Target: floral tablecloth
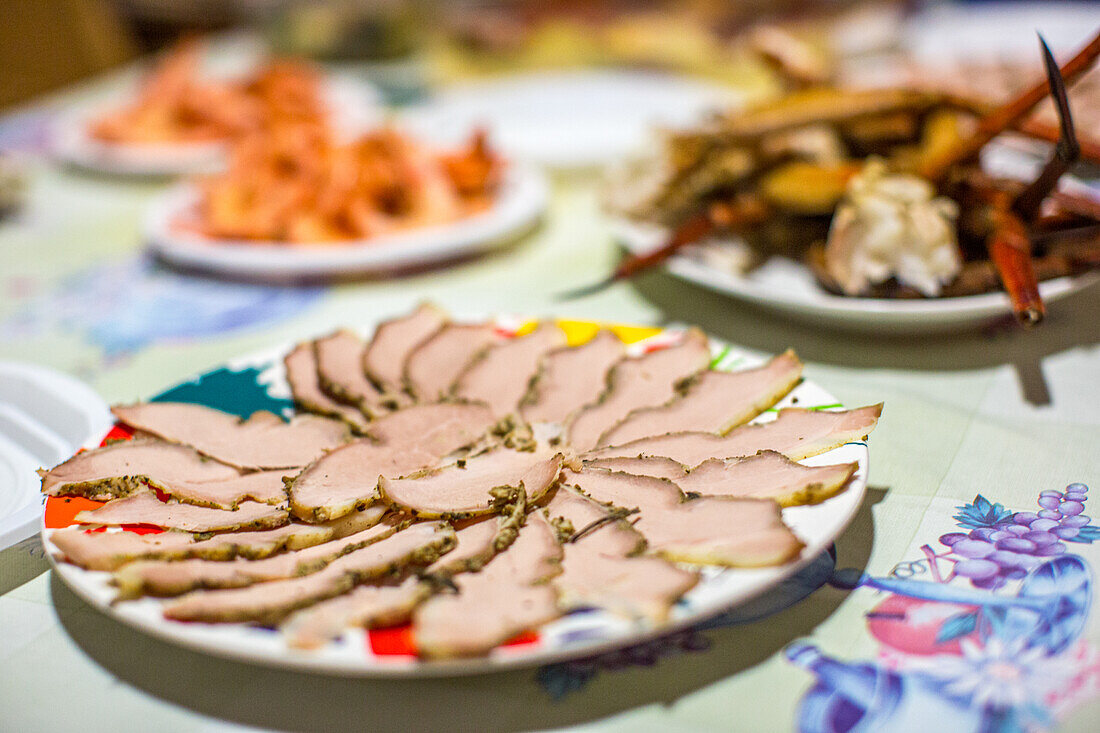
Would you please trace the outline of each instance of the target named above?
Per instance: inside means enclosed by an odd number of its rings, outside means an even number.
[[[22,150],[28,161],[31,186],[25,211],[0,225],[0,358],[37,362],[81,376],[111,402],[142,398],[241,353],[349,324],[364,324],[401,312],[428,297],[459,313],[511,312],[650,324],[689,323],[762,354],[794,347],[807,362],[807,374],[849,404],[886,403],[884,418],[871,440],[871,491],[860,515],[834,546],[778,591],[689,632],[594,659],[496,675],[417,681],[346,680],[266,669],[195,654],[131,630],[87,606],[50,574],[37,539],[0,553],[0,730],[188,730],[292,729],[455,730],[582,728],[604,731],[687,730],[1095,730],[1100,719],[1100,609],[1092,608],[1100,532],[1088,515],[1100,497],[1100,293],[1097,287],[1054,305],[1044,326],[1026,334],[1009,325],[971,334],[925,339],[846,335],[790,323],[656,273],[582,301],[557,303],[551,294],[608,270],[617,255],[599,215],[596,183],[582,174],[557,177],[551,209],[541,229],[504,251],[451,267],[392,279],[327,287],[282,288],[234,284],[168,270],[142,254],[139,227],[143,207],[161,185],[101,178],[56,167],[41,153],[56,99],[0,119],[0,146]]]

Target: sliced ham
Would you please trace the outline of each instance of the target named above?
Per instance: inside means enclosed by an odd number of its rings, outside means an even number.
[[[589,607],[596,607],[633,619],[642,619],[654,624],[665,622],[672,607],[679,598],[698,583],[698,574],[678,567],[660,557],[629,557],[603,554],[583,541],[565,544],[562,573],[552,581],[559,592],[559,605],[566,610]]]
[[[367,416],[358,409],[350,405],[338,402],[323,391],[320,386],[315,353],[311,342],[299,344],[284,357],[285,375],[295,403],[303,410],[340,420],[346,423],[357,433],[362,433],[369,422]]]
[[[426,573],[436,576],[449,576],[462,572],[475,572],[481,569],[492,557],[508,548],[515,539],[518,531],[525,521],[527,506],[526,497],[520,495],[500,516],[480,518],[459,524],[456,533],[457,546],[452,551],[427,568]]]
[[[181,621],[277,623],[293,611],[342,594],[367,581],[397,573],[412,565],[427,565],[452,548],[455,542],[454,531],[447,523],[417,523],[385,539],[349,553],[333,561],[321,571],[299,578],[272,581],[235,589],[194,591],[168,604],[163,612],[167,618]]]
[[[227,561],[214,561],[202,559],[191,559],[179,561],[143,561],[129,564],[114,572],[114,582],[119,590],[119,598],[135,598],[143,595],[176,596],[195,589],[228,588],[242,587],[261,582],[307,575],[317,572],[339,557],[389,537],[398,530],[398,525],[385,523],[339,539],[332,540],[303,549],[280,554],[260,560],[238,559]]]
[[[522,417],[529,423],[543,422],[562,424],[579,409],[596,401],[607,385],[607,372],[625,355],[625,344],[610,331],[601,330],[589,341],[579,346],[556,349],[544,357],[522,408]]]
[[[433,593],[431,585],[415,577],[409,577],[399,584],[379,585],[362,585],[345,594],[321,602],[293,613],[280,627],[289,646],[303,649],[315,649],[340,636],[346,629],[355,627],[366,628],[394,626],[408,621],[414,609]]]
[[[329,528],[333,534],[333,538],[340,538],[374,526],[380,522],[390,512],[389,507],[383,504],[374,504],[354,510],[340,517],[322,522],[317,525]]]
[[[430,304],[423,304],[407,316],[383,322],[377,328],[363,355],[363,368],[366,374],[384,393],[392,395],[400,394],[404,389],[403,367],[409,355],[416,347],[442,328],[447,320],[446,314],[440,309]]]
[[[260,559],[284,550],[297,550],[324,542],[332,538],[332,530],[317,526],[292,523],[270,530],[221,533],[208,539],[196,541],[195,536],[187,532],[173,531],[151,534],[139,534],[127,531],[107,532],[94,532],[78,526],[58,529],[49,538],[62,552],[68,561],[90,570],[114,570],[127,563],[140,560],[179,560],[187,558],[203,558],[209,560],[227,560],[237,557]]]
[[[375,421],[370,428],[369,436],[381,444],[397,446],[412,447],[442,456],[473,443],[491,428],[495,422],[494,415],[486,405],[475,403],[431,403],[411,406],[391,413]]]
[[[685,465],[693,466],[711,458],[726,458],[751,456],[762,450],[776,451],[796,461],[831,450],[852,441],[863,440],[874,428],[883,408],[880,404],[839,412],[794,408],[781,409],[775,421],[741,426],[723,436],[711,433],[685,432],[640,439],[614,447],[598,449],[586,455],[585,459],[598,459],[614,457],[663,456]]]
[[[855,463],[819,466],[807,466],[794,462],[774,451],[762,451],[756,455],[744,458],[710,459],[689,470],[670,458],[656,457],[624,457],[595,459],[584,463],[585,467],[602,468],[636,475],[670,479],[686,492],[704,495],[715,495],[748,498],[768,498],[777,501],[782,507],[819,503],[843,491],[859,465]]]
[[[586,496],[573,486],[562,484],[556,488],[555,493],[546,506],[547,515],[559,530],[559,534],[566,544],[584,544],[598,554],[621,557],[639,554],[645,550],[647,540],[623,518],[614,519],[607,507]]]
[[[779,505],[770,500],[717,497],[686,498],[676,485],[664,479],[587,468],[578,473],[568,473],[565,478],[597,501],[620,508],[638,508],[638,517],[633,526],[646,538],[649,551],[668,560],[733,567],[756,567],[782,564],[798,556],[804,546],[783,522]]]
[[[270,412],[257,412],[244,422],[234,415],[195,404],[163,402],[151,402],[111,408],[116,417],[125,424],[173,443],[188,445],[205,455],[232,466],[245,469],[282,469],[302,467],[348,440],[347,427],[338,421],[316,416],[299,416],[287,423]]]
[[[658,456],[622,456],[607,458],[598,458],[584,461],[585,467],[601,468],[638,475],[669,479],[674,482],[678,482],[687,475],[688,469],[680,463],[671,459]]]
[[[384,403],[395,399],[395,394],[386,399],[365,374],[362,365],[365,344],[357,335],[344,328],[313,342],[319,385],[324,392],[337,401],[357,407],[368,415],[376,416],[389,410]]]
[[[622,421],[604,433],[598,440],[598,446],[612,446],[651,436],[690,431],[724,434],[735,427],[749,421],[777,402],[795,387],[801,378],[802,364],[792,351],[788,351],[759,368],[732,372],[709,370],[697,375],[685,387],[682,395],[659,407],[643,408],[633,411]]]
[[[121,441],[82,452],[48,471],[40,471],[43,492],[53,496],[66,495],[79,495],[98,500],[106,500],[123,496],[141,489],[154,477],[170,482],[214,482],[237,478],[241,475],[234,468],[206,458],[190,448],[151,439],[135,439],[128,441]]]
[[[554,323],[547,322],[541,324],[529,334],[490,346],[471,362],[458,377],[454,385],[453,394],[462,399],[486,403],[499,418],[514,413],[528,390],[531,380],[537,372],[541,359],[549,352],[566,344],[565,333]]]
[[[369,628],[406,622],[415,608],[443,585],[409,577],[401,584],[362,586],[343,596],[328,600],[294,614],[281,627],[290,645],[305,648],[315,648],[338,636],[347,628],[352,626]],[[492,557],[512,544],[526,516],[526,503],[518,500],[508,512],[498,517],[480,518],[460,526],[455,533],[456,547],[424,570],[424,575],[438,578],[449,578],[458,573],[479,571]]]
[[[520,632],[537,627],[560,616],[555,588],[547,581],[560,571],[561,548],[557,541],[554,530],[541,514],[536,512],[530,515],[515,541],[507,550],[497,555],[479,572],[456,576],[454,580],[459,592],[433,596],[415,610],[413,616],[413,632],[418,654],[433,658],[483,655]]]
[[[818,466],[805,466],[790,460],[781,454],[771,451],[763,451],[755,456],[737,459],[711,459],[693,468],[681,479],[674,479],[682,490],[702,495],[726,496],[744,498],[773,499],[782,507],[819,503],[843,491],[859,466],[855,463]]]
[[[181,502],[222,509],[235,509],[242,501],[249,500],[270,504],[284,504],[287,499],[284,477],[294,475],[283,470],[276,471],[261,471],[243,475],[224,481],[194,483],[185,481],[175,482],[151,480],[147,483]]]
[[[225,510],[175,502],[161,502],[153,492],[146,491],[132,494],[123,498],[115,499],[95,509],[81,511],[75,516],[75,520],[82,523],[112,526],[142,524],[191,532],[206,532],[247,529],[263,529],[281,526],[290,521],[286,508],[250,501],[241,502],[236,510]]]
[[[447,324],[411,351],[405,363],[403,373],[406,386],[413,397],[422,402],[433,402],[446,397],[457,378],[474,357],[501,338],[492,324]]]
[[[379,489],[385,502],[421,517],[461,518],[496,512],[502,500],[508,496],[499,490],[523,488],[528,501],[534,502],[556,483],[562,464],[562,454],[554,454],[514,451],[501,448],[436,469],[425,470],[400,478],[381,478]]]
[[[607,387],[598,401],[577,413],[566,431],[567,442],[579,453],[596,448],[600,436],[636,409],[664,404],[676,395],[675,386],[686,378],[706,368],[710,360],[710,353],[705,335],[696,330],[690,330],[680,343],[642,356],[621,361],[607,374]]]
[[[288,486],[291,509],[296,516],[313,522],[336,519],[376,501],[378,480],[382,476],[402,476],[422,468],[434,466],[447,455],[477,440],[494,422],[487,406],[471,404],[430,404],[411,407],[388,414],[373,423],[370,431],[378,440],[362,439],[332,451],[300,473]]]

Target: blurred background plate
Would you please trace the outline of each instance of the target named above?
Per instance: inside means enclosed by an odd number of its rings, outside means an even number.
[[[42,510],[39,478],[35,472],[39,468],[53,466],[67,458],[89,442],[96,443],[114,422],[106,404],[86,385],[68,376],[42,366],[0,361],[0,551],[31,536],[37,531]]]
[[[227,142],[188,142],[157,144],[127,144],[102,141],[89,135],[89,123],[96,118],[131,101],[136,90],[132,90],[93,105],[80,106],[59,117],[51,129],[51,146],[53,154],[60,161],[84,170],[121,176],[164,177],[215,172],[223,168],[229,147]],[[325,79],[324,94],[337,130],[349,136],[376,125],[382,119],[381,94],[368,82],[354,76],[330,74]]]
[[[576,168],[606,165],[639,151],[651,141],[656,127],[680,127],[696,121],[708,111],[739,104],[742,95],[730,88],[677,76],[639,71],[582,71],[546,73],[524,73],[497,80],[451,85],[430,102],[407,112],[404,118],[413,131],[430,140],[445,139],[453,129],[467,130],[481,124],[492,130],[492,142],[508,156],[556,168]]]
[[[165,260],[181,266],[246,278],[277,280],[359,274],[419,267],[474,254],[509,242],[535,225],[546,207],[548,191],[544,176],[535,168],[514,163],[508,167],[493,204],[488,210],[449,224],[410,230],[369,239],[311,244],[292,244],[271,242],[215,240],[173,225],[185,218],[195,205],[199,191],[188,184],[172,188],[151,206],[146,222],[145,232],[150,247]]]

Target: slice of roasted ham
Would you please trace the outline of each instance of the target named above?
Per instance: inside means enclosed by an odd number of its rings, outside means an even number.
[[[500,448],[440,468],[425,470],[394,479],[383,477],[378,484],[383,500],[404,511],[423,517],[455,519],[496,512],[501,503],[511,497],[511,489],[523,489],[529,502],[534,502],[556,482],[562,466],[562,455],[543,452],[524,452]]]
[[[171,442],[191,446],[200,453],[232,466],[248,470],[298,468],[308,464],[326,452],[346,442],[348,435],[347,427],[339,421],[310,415],[296,417],[288,423],[270,412],[257,412],[243,422],[238,416],[195,404],[162,402],[150,402],[112,408],[112,412],[124,424]]]
[[[553,528],[539,512],[530,514],[511,547],[496,556],[479,572],[459,575],[453,579],[459,592],[434,595],[413,612],[413,633],[418,653],[426,657],[439,658],[483,655],[520,632],[537,627],[560,616],[555,589],[548,581],[559,572],[562,552]]]
[[[329,598],[341,595],[370,580],[398,573],[411,566],[427,565],[452,548],[455,542],[454,531],[446,522],[416,523],[384,539],[340,557],[318,572],[299,578],[266,582],[243,588],[195,591],[167,604],[164,613],[167,618],[181,621],[278,623],[291,612]]]
[[[610,331],[602,330],[583,345],[556,349],[545,355],[524,402],[521,412],[524,419],[530,423],[541,422],[563,424],[574,412],[596,401],[607,385],[607,372],[625,355],[625,344]]]
[[[262,471],[242,475],[228,480],[196,483],[187,481],[172,482],[160,480],[150,480],[150,484],[162,492],[182,502],[221,509],[235,509],[242,501],[249,500],[270,504],[285,504],[287,497],[283,478],[294,474],[284,470]]]
[[[691,467],[711,458],[734,458],[754,455],[762,450],[776,451],[796,461],[831,450],[852,441],[862,440],[874,429],[882,410],[882,404],[838,412],[797,408],[780,409],[776,420],[739,427],[724,436],[711,433],[693,432],[674,433],[641,439],[612,447],[599,449],[586,454],[585,460],[615,457],[662,456]]]
[[[139,534],[128,531],[105,532],[91,531],[79,525],[56,530],[50,536],[50,541],[59,548],[68,561],[90,570],[114,570],[130,562],[141,560],[180,560],[188,558],[201,558],[209,560],[229,560],[236,557],[260,559],[281,551],[302,549],[330,540],[333,531],[325,527],[293,523],[269,530],[220,533],[208,539],[198,540],[190,532],[170,531],[151,534]]]
[[[181,503],[175,501],[163,502],[150,490],[110,501],[96,509],[82,511],[76,514],[75,520],[82,523],[113,526],[145,524],[168,529],[175,529],[191,532],[208,532],[233,530],[274,528],[285,524],[290,520],[286,508],[250,501],[241,502],[236,510],[226,510]]]
[[[213,482],[234,479],[241,476],[236,469],[204,457],[189,447],[151,439],[128,440],[81,452],[48,471],[40,471],[43,492],[53,496],[64,495],[77,495],[99,500],[108,500],[142,490],[155,477],[166,482]]]
[[[432,402],[445,398],[459,375],[474,358],[486,348],[500,340],[496,328],[491,324],[451,324],[444,326],[410,352],[403,371],[406,388],[420,402]]]
[[[685,333],[681,343],[640,356],[620,361],[607,375],[607,387],[597,402],[580,410],[572,420],[566,431],[567,442],[579,453],[595,448],[601,435],[636,409],[662,405],[676,396],[675,386],[686,378],[706,368],[711,358],[706,337],[696,329]]]
[[[378,479],[384,476],[401,476],[436,464],[447,455],[476,441],[494,422],[492,414],[485,405],[439,403],[414,406],[388,414],[372,424],[371,434],[378,439],[361,439],[332,451],[305,469],[288,484],[291,511],[298,517],[314,522],[335,519],[372,504],[378,497]]]
[[[584,462],[587,467],[608,469],[636,475],[670,479],[687,493],[748,498],[766,498],[776,500],[782,507],[819,503],[843,491],[859,465],[855,463],[815,466],[807,466],[797,463],[774,451],[762,451],[756,455],[744,458],[710,459],[690,469],[670,459],[661,457],[623,457],[598,459]]]
[[[224,561],[193,559],[178,561],[141,561],[129,564],[114,573],[114,584],[118,587],[120,599],[135,598],[143,595],[175,596],[197,589],[229,588],[242,587],[261,582],[307,575],[320,571],[334,560],[341,556],[389,537],[400,528],[397,524],[383,523],[349,536],[259,560],[239,559]]]
[[[675,480],[682,490],[706,496],[726,496],[742,498],[772,499],[783,507],[819,503],[843,491],[858,468],[856,463],[815,466],[807,466],[791,461],[781,454],[773,451],[763,451],[754,456],[737,459],[711,459],[689,470],[684,477]]]
[[[607,507],[580,493],[574,486],[559,486],[545,510],[563,540],[562,573],[552,580],[559,592],[559,605],[565,610],[593,606],[632,618],[657,623],[665,621],[674,602],[698,582],[698,574],[676,567],[662,558],[636,556],[646,548],[645,538],[623,517],[624,512]]]
[[[284,359],[285,375],[296,405],[306,411],[340,420],[346,423],[357,433],[363,433],[369,421],[366,415],[356,407],[336,401],[321,389],[318,375],[316,358],[312,342],[299,343]]]
[[[532,378],[537,372],[541,359],[549,352],[564,345],[566,341],[564,332],[554,323],[544,322],[529,334],[489,346],[465,368],[456,380],[452,391],[454,395],[462,399],[485,402],[499,418],[514,413],[528,390]]]
[[[795,387],[801,378],[802,364],[792,352],[788,351],[759,368],[732,372],[708,370],[697,375],[684,387],[682,395],[659,407],[643,408],[634,411],[614,427],[605,432],[598,440],[598,446],[612,446],[651,436],[690,431],[724,434],[735,427],[749,421],[777,402]]]
[[[416,607],[443,586],[432,578],[449,578],[458,573],[479,571],[495,554],[506,549],[514,540],[525,517],[526,504],[519,500],[504,514],[498,517],[481,518],[463,524],[456,532],[456,547],[423,571],[428,579],[408,578],[400,584],[364,585],[345,595],[322,602],[293,614],[281,627],[290,645],[302,648],[315,648],[338,636],[348,627],[372,628],[407,622]]]
[[[385,413],[389,409],[384,403],[398,398],[395,394],[386,399],[375,385],[367,379],[362,366],[365,344],[357,335],[346,329],[342,329],[313,342],[319,384],[322,390],[336,401],[355,406],[368,415],[375,416]]]
[[[638,509],[638,518],[632,525],[647,539],[648,551],[669,560],[734,567],[756,567],[782,564],[798,556],[804,546],[783,522],[779,505],[771,500],[713,497],[687,498],[675,484],[668,480],[591,468],[586,468],[578,473],[567,472],[565,479],[598,502],[624,509]]]
[[[375,585],[362,585],[343,595],[328,599],[298,611],[289,616],[280,627],[290,647],[305,649],[317,648],[340,636],[345,630],[353,627],[368,628],[395,626],[408,621],[414,609],[433,593],[431,585],[415,577],[410,577],[397,584]]]
[[[363,368],[367,376],[386,394],[393,395],[402,393],[404,389],[403,369],[408,356],[416,347],[442,328],[447,321],[447,316],[442,310],[430,304],[423,304],[409,315],[383,322],[376,329],[363,354]]]

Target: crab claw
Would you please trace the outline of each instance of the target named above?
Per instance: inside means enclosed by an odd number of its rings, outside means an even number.
[[[1080,159],[1081,149],[1076,136],[1063,76],[1045,40],[1039,35],[1051,95],[1055,101],[1060,127],[1060,137],[1055,147],[1054,153],[1040,174],[1016,199],[1012,207],[1014,212],[1025,222],[1033,222],[1038,215],[1043,201],[1053,190],[1064,173]]]
[[[994,228],[987,241],[987,248],[992,262],[1012,303],[1013,311],[1018,321],[1025,326],[1033,326],[1041,322],[1045,314],[1045,307],[1039,292],[1037,277],[1031,257],[1031,244],[1024,224],[1016,213],[1006,207],[994,206]]]

